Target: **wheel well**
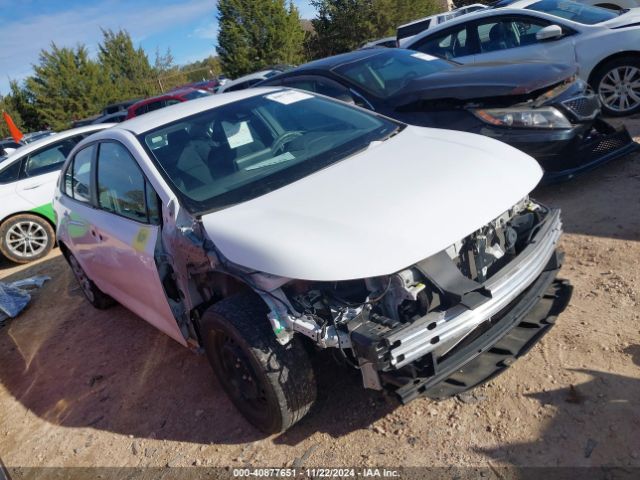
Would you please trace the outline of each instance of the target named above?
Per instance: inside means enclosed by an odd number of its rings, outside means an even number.
[[[619,52],[608,57],[600,61],[592,70],[590,74],[588,83],[593,87],[592,82],[593,84],[594,77],[597,71],[605,64],[611,61],[619,58],[628,57],[634,57],[640,60],[640,51],[622,51],[624,52]]]

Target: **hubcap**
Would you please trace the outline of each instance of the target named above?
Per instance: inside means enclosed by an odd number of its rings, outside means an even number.
[[[95,298],[93,291],[91,287],[91,283],[89,279],[75,258],[72,255],[69,260],[72,270],[74,274],[84,293],[89,300],[89,301],[93,302]]]
[[[640,68],[632,66],[621,66],[613,69],[607,73],[601,81],[598,90],[599,95],[602,102],[605,106],[614,111],[623,113],[637,108],[640,104]]]
[[[10,252],[18,257],[25,258],[31,258],[36,256],[46,249],[49,242],[48,234],[43,227],[37,223],[32,221],[26,221],[17,223],[10,228],[7,233],[5,238],[7,247]]]

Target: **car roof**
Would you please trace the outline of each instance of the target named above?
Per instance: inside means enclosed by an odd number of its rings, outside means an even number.
[[[113,126],[115,124],[102,124],[88,125],[63,131],[37,140],[21,147],[10,153],[2,163],[2,166],[9,165],[12,161],[40,148],[47,145],[66,138],[89,132],[96,132]]]
[[[282,87],[259,87],[198,98],[187,102],[183,102],[150,112],[115,125],[114,130],[125,130],[137,135],[192,115],[237,101],[275,91],[282,90]]]
[[[553,17],[553,15],[525,8],[539,1],[540,0],[519,0],[513,4],[503,8],[491,8],[479,10],[465,14],[442,23],[432,28],[423,31],[411,37],[408,37],[400,40],[400,47],[411,48],[407,46],[423,38],[437,33],[457,25],[471,22],[475,20],[498,15],[517,14],[527,14],[544,18]],[[559,20],[574,24],[571,20],[557,17]]]
[[[309,62],[293,69],[283,73],[282,76],[287,76],[289,73],[316,70],[330,70],[345,63],[370,57],[400,50],[405,50],[403,49],[389,49],[382,48],[378,49],[359,49],[354,51],[332,56]],[[273,77],[269,79],[281,78],[280,74],[278,77]]]
[[[256,79],[261,79],[259,80],[265,79],[265,77],[268,73],[276,71],[279,72],[279,70],[271,69],[265,69],[242,76],[235,79],[227,82],[222,87],[223,92],[229,88],[240,83],[251,80]]]
[[[197,88],[187,87],[182,87],[175,90],[171,90],[165,93],[151,97],[146,98],[138,101],[130,105],[127,110],[134,109],[134,110],[140,106],[160,100],[165,99],[169,99],[173,98],[180,97],[191,92],[201,90]]]

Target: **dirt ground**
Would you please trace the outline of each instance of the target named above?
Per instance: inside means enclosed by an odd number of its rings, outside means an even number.
[[[4,281],[45,273],[53,278],[35,296],[27,311],[0,330],[0,457],[7,467],[28,466],[319,466],[640,466],[640,155],[623,159],[568,183],[538,190],[533,195],[548,204],[562,208],[566,232],[561,243],[567,258],[561,274],[576,286],[571,304],[547,336],[504,374],[469,395],[440,402],[421,399],[400,407],[361,387],[358,375],[338,368],[324,358],[319,359],[319,399],[311,414],[285,434],[264,437],[243,420],[215,381],[205,358],[193,354],[120,306],[104,312],[92,309],[84,300],[58,250],[40,262],[22,268],[0,263],[0,278]],[[640,141],[640,116],[625,122]]]

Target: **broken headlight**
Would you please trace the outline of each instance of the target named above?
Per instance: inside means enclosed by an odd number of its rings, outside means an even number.
[[[525,108],[476,109],[471,111],[480,119],[484,122],[492,125],[517,128],[545,128],[550,129],[571,128],[571,124],[563,114],[555,108],[551,107],[544,107],[535,109]]]

